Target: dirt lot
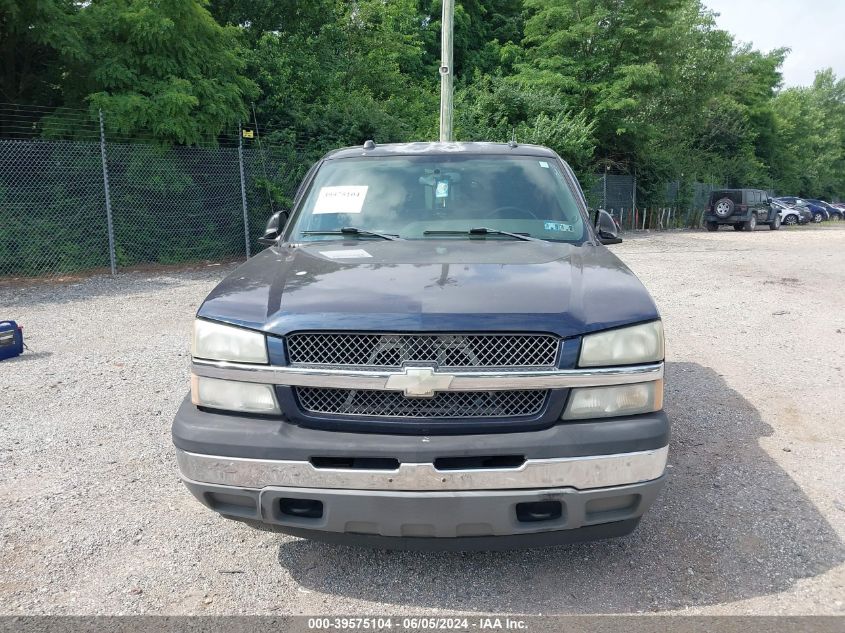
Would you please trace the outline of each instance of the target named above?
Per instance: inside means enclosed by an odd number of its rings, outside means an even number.
[[[0,365],[0,613],[208,613],[331,613],[392,614],[416,612],[613,613],[639,612],[845,614],[845,396],[845,225],[747,233],[673,233],[632,238],[613,249],[640,275],[661,308],[668,338],[667,409],[674,423],[669,484],[636,533],[621,540],[524,552],[463,554],[382,552],[323,545],[254,530],[219,518],[199,505],[179,483],[169,432],[170,421],[188,384],[188,339],[195,307],[232,265],[175,273],[95,277],[72,283],[0,288],[0,316],[23,322],[31,352]]]

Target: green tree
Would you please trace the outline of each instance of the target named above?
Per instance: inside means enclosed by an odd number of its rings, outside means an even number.
[[[503,50],[520,42],[523,36],[523,22],[524,13],[522,0],[457,0],[455,10],[454,37],[454,62],[456,81],[460,83],[472,82],[476,74],[509,72],[510,68],[503,64]],[[419,23],[425,48],[425,71],[435,78],[441,59],[440,40],[442,5],[441,0],[419,0],[418,5]]]
[[[255,95],[255,84],[243,75],[244,65],[235,27],[224,28],[216,23],[201,1],[194,0],[95,0],[78,11],[79,31],[87,54],[68,72],[64,85],[66,101],[75,104],[88,104],[93,112],[101,108],[106,114],[110,130],[123,136],[150,134],[156,139],[183,144],[193,144],[211,141],[225,128],[246,117],[245,102]]]
[[[529,15],[525,25],[525,61],[520,66],[520,75],[526,81],[559,91],[572,107],[585,111],[595,123],[599,145],[612,158],[628,156],[633,146],[649,134],[650,122],[641,115],[650,100],[666,87],[666,66],[673,64],[673,52],[677,47],[672,26],[685,0],[525,0]]]
[[[665,183],[683,174],[695,174],[706,161],[697,161],[696,138],[706,124],[705,105],[724,88],[723,79],[731,62],[732,38],[716,27],[713,15],[696,0],[524,0],[527,13],[523,51],[517,53],[515,80],[525,88],[541,89],[558,96],[565,110],[585,113],[587,121],[593,126],[595,142],[594,161],[637,172],[641,201],[659,201],[665,193]]]
[[[4,102],[52,106],[58,104],[61,94],[57,88],[66,60],[79,59],[84,51],[76,29],[75,19],[77,3],[72,0],[0,0],[0,61],[0,101]]]
[[[334,20],[338,0],[241,0],[210,0],[207,7],[219,24],[241,27],[251,40],[257,40],[264,34],[270,32],[289,34],[297,33],[306,34],[317,31],[326,24]]]
[[[790,88],[780,93],[774,100],[773,104],[779,151],[773,165],[775,180],[780,190],[808,197],[845,198],[845,80],[838,80],[830,69],[817,73],[813,86],[806,88]]]
[[[455,103],[455,125],[456,137],[463,140],[474,140],[507,142],[514,136],[518,142],[539,144],[548,146],[555,150],[582,173],[586,173],[592,160],[595,146],[593,122],[589,122],[584,112],[571,112],[558,94],[543,87],[524,87],[511,78],[492,77],[486,76],[457,91]]]
[[[556,149],[585,176],[606,164],[637,172],[640,201],[662,202],[668,180],[703,181],[723,185],[772,187],[779,191],[831,197],[845,196],[845,114],[843,81],[825,70],[811,87],[781,90],[781,69],[787,50],[764,53],[735,43],[699,0],[457,0],[455,20],[456,132],[459,139],[516,140],[546,144]],[[0,0],[0,101],[88,108],[92,121],[101,107],[114,137],[159,139],[164,145],[206,143],[243,121],[256,119],[266,143],[300,149],[309,158],[340,145],[436,138],[438,121],[441,0]],[[66,137],[71,126],[59,112],[42,121],[45,136],[56,130]],[[267,185],[277,202],[286,201],[288,185],[269,173]]]
[[[382,141],[401,141],[424,136],[435,127],[437,105],[433,79],[426,84],[415,80],[414,69],[419,69],[423,54],[418,27],[412,18],[414,3],[409,0],[386,3],[376,0],[362,0],[353,4],[338,1],[332,5],[333,17],[311,34],[292,27],[284,32],[265,32],[257,41],[249,56],[249,70],[261,88],[261,97],[255,102],[259,123],[293,137],[306,140],[323,150],[372,138]]]

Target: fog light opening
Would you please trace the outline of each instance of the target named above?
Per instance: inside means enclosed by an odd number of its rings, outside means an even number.
[[[281,498],[279,501],[279,509],[281,514],[298,518],[303,518],[315,519],[323,517],[323,504],[320,500],[293,498]]]
[[[542,501],[538,502],[532,502],[518,503],[516,506],[516,511],[517,521],[525,523],[536,522],[551,521],[561,518],[563,509],[560,501]]]

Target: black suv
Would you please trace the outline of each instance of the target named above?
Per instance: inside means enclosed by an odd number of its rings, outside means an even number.
[[[768,224],[771,230],[776,230],[780,228],[781,220],[778,210],[773,207],[766,191],[755,189],[726,189],[713,191],[710,196],[707,212],[705,216],[705,225],[708,231],[717,231],[720,224],[732,224],[735,230],[753,231],[758,224]]]

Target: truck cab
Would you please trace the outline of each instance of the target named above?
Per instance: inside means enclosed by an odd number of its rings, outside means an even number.
[[[191,387],[173,422],[172,435],[183,482],[199,501],[222,516],[307,538],[401,549],[497,549],[555,544],[625,535],[632,531],[664,485],[670,424],[663,409],[664,347],[662,321],[652,298],[637,278],[605,245],[620,242],[609,214],[590,212],[573,170],[550,149],[531,145],[479,143],[421,143],[378,145],[370,143],[326,154],[305,176],[290,210],[272,217],[263,240],[268,247],[235,270],[210,293],[197,312],[192,346]]]

